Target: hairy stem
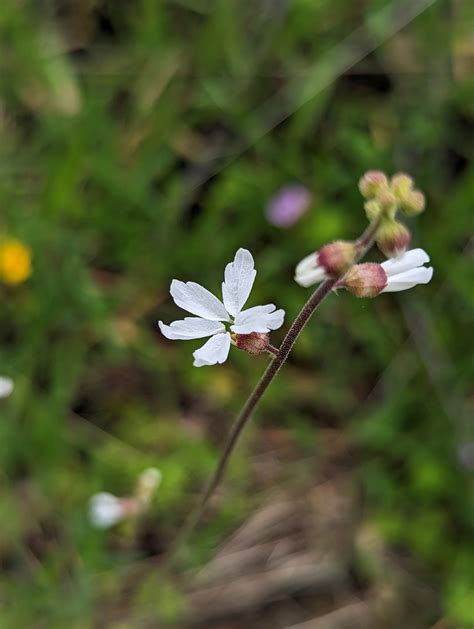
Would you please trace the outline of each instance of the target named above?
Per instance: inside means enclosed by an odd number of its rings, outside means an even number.
[[[341,278],[332,278],[321,283],[303,307],[288,331],[279,349],[272,348],[273,357],[255,388],[247,400],[233,423],[218,464],[203,493],[197,506],[191,513],[176,537],[163,562],[167,565],[172,562],[182,546],[199,523],[213,494],[219,485],[225,473],[230,457],[245,426],[263,395],[287,359],[299,335],[314,312],[336,285]],[[357,250],[356,262],[362,258],[373,245],[381,219],[375,219],[367,228],[355,243]]]

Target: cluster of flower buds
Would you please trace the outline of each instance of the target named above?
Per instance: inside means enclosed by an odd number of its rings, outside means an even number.
[[[89,518],[91,523],[94,527],[104,529],[112,527],[122,521],[136,516],[145,511],[149,506],[155,492],[161,481],[161,474],[159,470],[155,468],[148,468],[139,475],[135,491],[132,496],[122,497],[118,497],[111,493],[107,492],[100,492],[91,496],[89,504]]]
[[[393,219],[396,209],[400,208],[406,215],[413,216],[422,212],[425,207],[425,198],[422,192],[414,188],[414,181],[408,174],[402,173],[397,173],[389,180],[385,173],[381,171],[367,171],[359,181],[359,189],[362,195],[367,200],[365,207],[370,219],[380,212],[391,214]]]
[[[414,181],[410,176],[404,173],[398,173],[389,180],[383,171],[369,171],[359,180],[359,190],[366,200],[364,207],[369,221],[380,217],[381,223],[377,237],[377,243],[380,250],[388,257],[399,257],[407,250],[411,240],[410,231],[395,218],[399,209],[408,216],[414,216],[422,212],[425,207],[425,198],[422,192],[414,188]]]

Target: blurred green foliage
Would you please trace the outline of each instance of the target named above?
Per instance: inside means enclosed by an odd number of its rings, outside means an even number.
[[[198,342],[168,342],[157,333],[157,318],[170,321],[180,316],[167,293],[171,278],[192,279],[218,292],[224,267],[241,245],[253,251],[259,273],[250,305],[272,302],[285,309],[290,323],[308,294],[291,280],[295,263],[332,237],[354,238],[366,224],[356,180],[369,168],[409,171],[428,198],[427,212],[410,222],[415,244],[429,250],[436,271],[432,284],[409,293],[362,301],[343,294],[329,299],[301,338],[288,365],[262,405],[234,461],[218,508],[188,550],[187,565],[198,565],[259,500],[251,488],[256,475],[251,456],[261,430],[281,428],[302,457],[318,456],[318,429],[322,426],[345,430],[357,446],[356,478],[363,488],[364,517],[375,521],[389,542],[412,553],[424,581],[440,592],[442,613],[454,626],[468,629],[474,625],[474,507],[472,471],[461,465],[457,453],[473,437],[471,384],[473,377],[472,205],[474,170],[468,133],[474,112],[473,52],[466,46],[473,15],[467,4],[436,2],[395,35],[385,1],[186,0],[121,2],[3,2],[0,7],[0,231],[26,242],[33,249],[33,276],[23,286],[0,288],[0,361],[2,373],[15,378],[16,392],[0,406],[1,534],[2,627],[86,627],[98,619],[102,626],[120,626],[104,601],[116,601],[134,628],[150,613],[172,618],[186,605],[171,583],[156,591],[152,562],[135,578],[128,565],[164,552],[218,458],[218,447],[235,413],[267,363],[234,350],[223,367],[193,369],[191,354]],[[164,479],[152,508],[136,528],[95,531],[87,520],[87,500],[96,491],[130,494],[138,473],[150,464],[160,468]],[[264,204],[282,185],[301,182],[312,191],[310,211],[292,229],[280,230],[266,222]],[[343,74],[337,71],[338,45],[361,24],[360,39],[368,48]],[[290,470],[281,472],[290,484],[305,482]]]

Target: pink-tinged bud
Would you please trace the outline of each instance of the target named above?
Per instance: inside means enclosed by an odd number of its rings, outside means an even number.
[[[348,272],[343,281],[342,286],[357,297],[368,297],[372,298],[378,295],[384,289],[387,284],[387,276],[381,265],[376,263],[364,263],[353,266]]]
[[[421,191],[413,190],[408,192],[400,202],[400,207],[404,213],[410,216],[414,216],[421,213],[425,208],[425,196]]]
[[[414,184],[412,177],[405,173],[397,173],[391,178],[390,185],[391,189],[395,195],[399,200],[403,199],[413,188]]]
[[[363,197],[370,199],[380,194],[384,190],[388,189],[388,180],[385,174],[381,171],[372,170],[365,173],[359,181],[359,189]]]
[[[401,223],[397,221],[388,219],[383,221],[377,234],[377,245],[384,255],[389,258],[398,257],[406,251],[411,240],[411,235],[408,229]]]
[[[357,251],[354,243],[340,240],[323,246],[319,251],[318,256],[318,263],[330,277],[338,277],[344,274],[354,262]]]
[[[269,344],[269,333],[260,333],[254,332],[249,334],[235,334],[234,337],[235,343],[238,348],[245,351],[250,354],[259,354],[266,351]]]

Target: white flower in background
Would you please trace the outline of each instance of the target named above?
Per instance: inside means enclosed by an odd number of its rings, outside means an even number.
[[[9,396],[13,391],[14,387],[14,381],[9,378],[0,376],[0,398],[5,398]]]
[[[239,249],[233,261],[226,266],[222,289],[223,303],[205,288],[196,283],[172,280],[170,292],[176,304],[181,308],[197,316],[186,318],[167,325],[160,321],[159,326],[164,336],[172,340],[186,340],[211,337],[202,347],[194,352],[194,366],[199,367],[223,362],[227,359],[232,339],[230,331],[236,334],[265,333],[280,328],[284,319],[284,311],[271,304],[253,307],[246,310],[242,310],[250,294],[256,275],[253,258],[249,250]]]
[[[89,504],[89,518],[93,526],[97,528],[110,528],[125,518],[130,511],[127,507],[127,501],[108,492],[101,492],[91,496]]]
[[[134,495],[123,497],[118,497],[111,493],[107,492],[99,492],[91,497],[89,503],[89,520],[94,527],[104,529],[109,528],[117,524],[121,521],[144,512],[149,506],[156,490],[160,485],[162,476],[160,471],[156,468],[146,468],[138,477]]]
[[[410,289],[419,284],[428,284],[432,278],[434,268],[422,266],[431,260],[429,256],[422,248],[416,248],[408,251],[398,258],[392,258],[387,260],[381,264],[387,278],[387,283],[381,292],[395,292]]]

